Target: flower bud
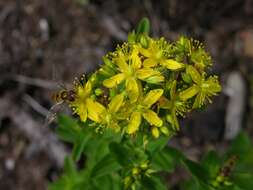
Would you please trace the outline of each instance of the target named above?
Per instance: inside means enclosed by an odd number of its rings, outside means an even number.
[[[104,91],[102,89],[98,88],[96,89],[95,90],[95,95],[98,96],[102,95]]]
[[[114,89],[110,89],[109,93],[110,97],[114,97],[116,94],[116,90]]]
[[[224,185],[227,186],[232,186],[234,184],[230,181],[226,181],[228,180],[224,181]]]
[[[139,174],[140,173],[140,169],[138,167],[134,167],[132,170],[132,175],[135,176]]]
[[[160,133],[157,127],[153,127],[151,130],[152,134],[155,138],[158,138],[160,135]]]
[[[145,81],[147,81],[149,83],[154,84],[158,84],[164,81],[164,77],[162,75],[158,75],[156,76],[152,76],[146,79]]]
[[[132,32],[128,34],[128,42],[131,43],[135,43],[136,41],[136,36],[135,32]]]
[[[218,177],[217,175],[216,181],[219,182],[224,182],[224,176],[219,175]]]
[[[143,169],[147,169],[149,164],[148,161],[144,161],[146,162],[144,162],[139,166]]]
[[[128,176],[124,178],[124,186],[127,188],[132,184],[133,180],[130,176]]]
[[[164,126],[160,128],[160,131],[164,134],[168,136],[169,135],[169,131],[167,127]]]
[[[112,68],[114,68],[115,67],[111,61],[111,60],[106,57],[103,57],[103,61],[105,64],[106,65]]]
[[[147,49],[149,45],[147,37],[144,35],[140,35],[140,40],[139,40],[142,47],[146,49],[146,47]]]

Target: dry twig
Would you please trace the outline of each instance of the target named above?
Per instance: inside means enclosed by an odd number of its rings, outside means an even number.
[[[14,124],[16,126],[28,137],[31,142],[38,145],[38,149],[44,150],[55,163],[58,167],[62,167],[64,162],[64,158],[67,154],[67,152],[64,146],[63,145],[57,138],[48,128],[42,127],[42,125],[36,121],[27,113],[15,105],[11,99],[11,98],[5,96],[1,98],[0,99],[0,110],[5,110],[4,112],[0,112],[0,120],[4,117],[9,117]]]

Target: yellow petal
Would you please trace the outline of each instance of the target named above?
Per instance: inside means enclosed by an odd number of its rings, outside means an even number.
[[[124,58],[122,57],[118,57],[120,58],[115,59],[116,64],[119,68],[121,72],[126,72],[129,68],[129,67]]]
[[[131,62],[131,66],[135,69],[139,69],[140,68],[142,63],[141,60],[140,55],[139,57],[139,52],[137,48],[138,47],[135,47],[130,57],[132,64]]]
[[[114,76],[113,76],[110,78],[103,81],[103,85],[107,87],[108,88],[112,88],[119,84],[120,83],[124,80],[125,76],[123,73],[119,73],[121,74],[118,74]]]
[[[124,100],[124,94],[122,93],[118,95],[117,95],[114,97],[113,98],[111,102],[110,102],[108,106],[109,108],[109,112],[113,113],[117,112],[122,105]]]
[[[156,60],[152,58],[148,58],[144,60],[143,65],[144,67],[148,67],[147,68],[156,66],[158,64],[157,60]]]
[[[87,94],[87,93],[84,86],[80,85],[78,85],[77,88],[77,97],[80,98],[84,98]]]
[[[78,105],[76,112],[80,117],[81,121],[85,122],[87,119],[87,109],[86,104],[81,103],[81,104]]]
[[[168,60],[163,60],[161,61],[161,65],[165,66],[167,69],[172,70],[178,70],[182,68],[184,68],[184,64],[182,63],[180,63],[172,59],[166,59]]]
[[[152,51],[151,53],[150,49],[140,48],[139,50],[141,54],[148,58],[152,56]]]
[[[129,98],[132,103],[133,103],[134,101],[135,103],[138,98],[139,94],[139,90],[137,81],[133,78],[130,78],[126,80],[126,89],[129,95]]]
[[[141,113],[139,112],[133,112],[131,115],[130,119],[127,129],[126,133],[127,132],[128,134],[132,134],[136,132],[139,128],[139,126],[141,122]]]
[[[192,79],[196,84],[200,84],[200,83],[202,79],[201,75],[200,74],[193,66],[189,65],[188,67],[187,65],[186,72],[186,73],[190,75]]]
[[[193,109],[198,108],[199,108],[204,104],[205,100],[205,96],[203,92],[201,90],[195,98],[194,103],[192,107]]]
[[[158,71],[153,70],[155,69],[149,68],[142,68],[144,69],[140,69],[136,71],[136,74],[137,78],[138,78],[142,80],[143,80],[154,75],[160,75],[160,72]]]
[[[157,89],[153,90],[149,91],[150,92],[146,95],[144,100],[143,101],[143,105],[148,107],[148,108],[152,106],[153,104],[157,102],[162,95],[163,93],[163,89]]]
[[[142,112],[142,115],[150,124],[155,126],[160,127],[162,126],[163,122],[154,111],[150,110],[146,110],[143,114]]]
[[[152,134],[155,138],[158,138],[160,135],[159,129],[157,127],[153,127],[151,130]]]
[[[184,101],[189,99],[196,95],[199,91],[199,87],[195,85],[192,86],[181,92],[179,94],[180,99]]]
[[[89,119],[90,119],[98,123],[99,123],[103,120],[102,119],[105,115],[106,110],[104,106],[101,104],[91,99],[89,99],[85,102],[87,102],[88,111],[88,115]]]
[[[85,90],[88,95],[91,91],[92,89],[92,87],[91,82],[88,80],[85,86]]]

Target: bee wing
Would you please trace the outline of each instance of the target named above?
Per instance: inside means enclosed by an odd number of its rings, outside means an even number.
[[[60,102],[59,102],[52,106],[49,110],[47,115],[45,119],[45,125],[49,125],[50,124],[54,121],[55,121],[56,118],[58,113],[62,111],[60,110],[62,110],[64,106],[63,105],[63,101],[62,101]]]
[[[47,116],[46,116],[44,125],[47,126],[56,120],[58,114],[61,113],[68,115],[72,113],[71,110],[70,108],[69,110],[69,105],[68,107],[64,101],[60,101],[62,102],[59,102],[52,106],[49,110]]]
[[[66,84],[62,83],[58,83],[59,88],[62,89],[67,90],[67,88]]]

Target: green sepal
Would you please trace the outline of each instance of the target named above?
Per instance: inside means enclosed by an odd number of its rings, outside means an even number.
[[[148,18],[144,17],[145,18],[142,18],[140,22],[138,24],[136,32],[138,34],[149,34],[150,30],[150,23]]]

